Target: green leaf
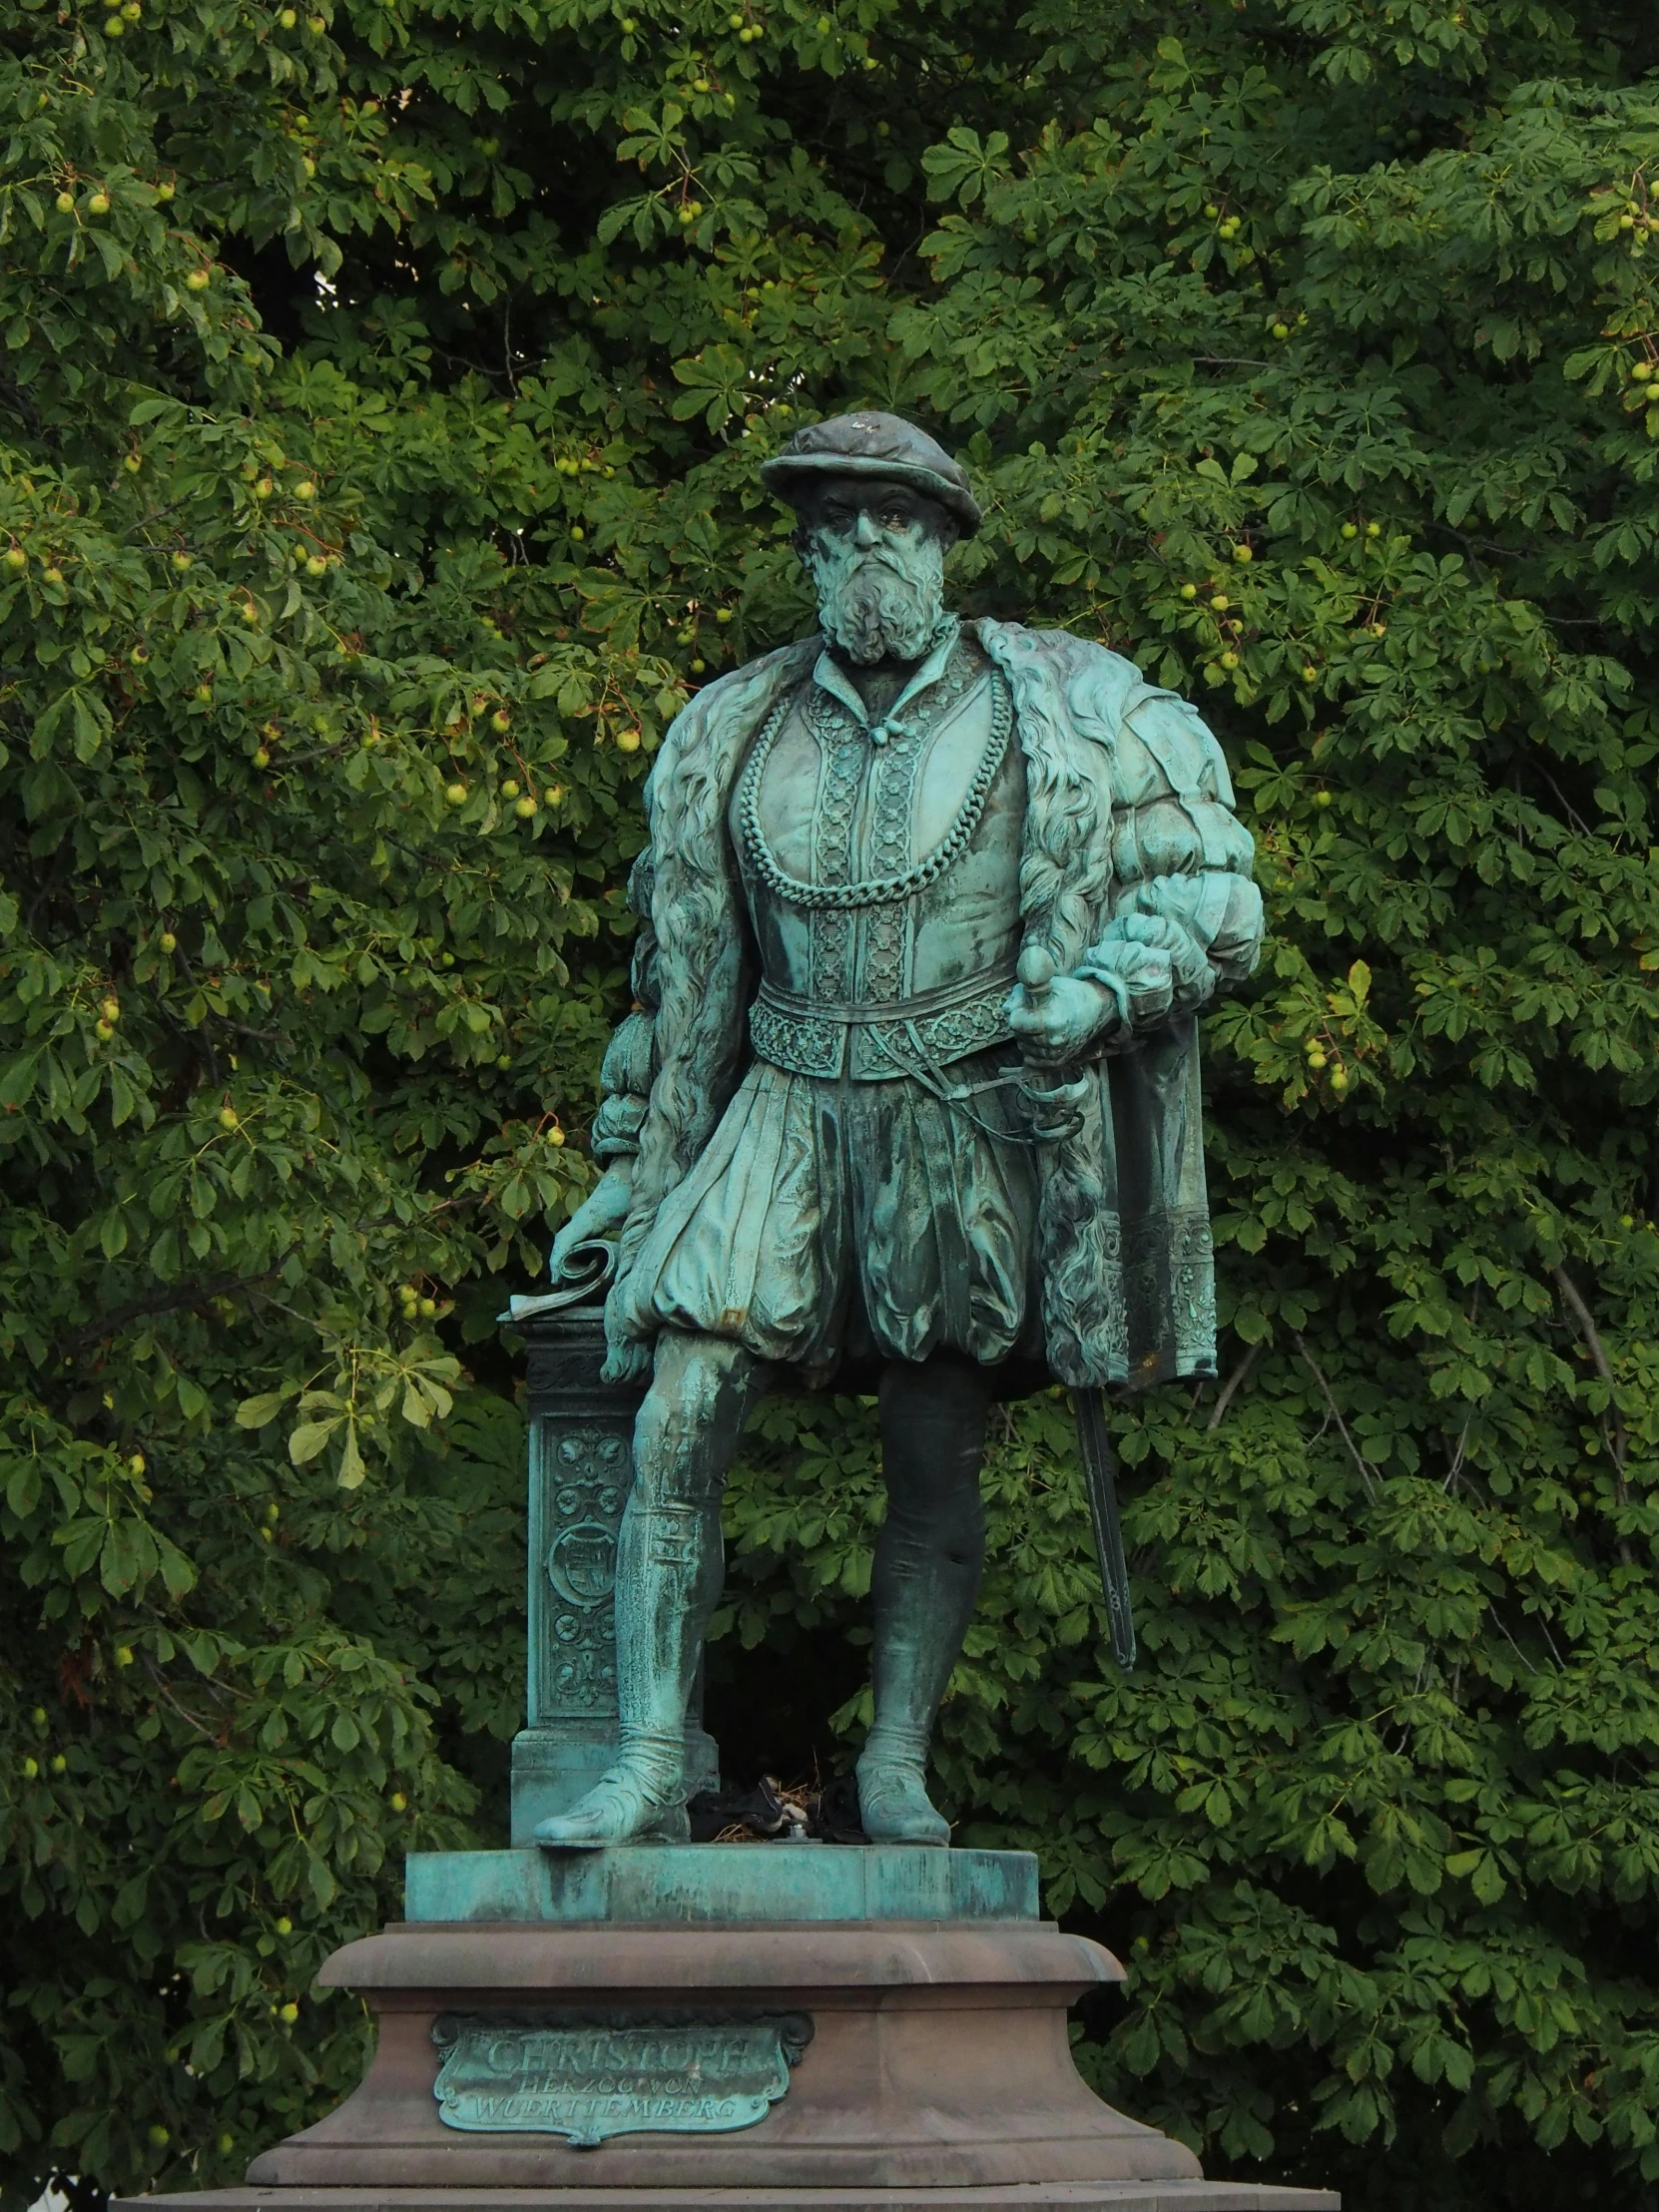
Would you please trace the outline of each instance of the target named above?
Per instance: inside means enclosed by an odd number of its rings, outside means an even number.
[[[293,1464],[302,1465],[318,1455],[339,1425],[343,1415],[334,1415],[320,1421],[301,1422],[290,1432],[288,1440],[288,1456]]]
[[[263,1393],[242,1400],[236,1407],[235,1418],[238,1425],[247,1428],[263,1427],[276,1417],[281,1406],[292,1393],[290,1387]]]
[[[347,1423],[338,1477],[340,1487],[350,1490],[359,1487],[364,1480],[366,1470],[358,1445],[356,1430],[354,1425]]]

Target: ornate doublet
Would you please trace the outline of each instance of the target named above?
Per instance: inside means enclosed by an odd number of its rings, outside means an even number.
[[[762,967],[762,984],[750,1011],[751,1037],[760,1059],[798,1074],[878,1082],[947,1064],[1009,1037],[1003,1011],[1019,946],[1018,881],[1024,795],[1023,763],[1012,741],[1012,699],[1006,681],[979,646],[952,627],[883,715],[875,719],[827,653],[808,682],[781,700],[758,735],[730,807],[730,828]]]

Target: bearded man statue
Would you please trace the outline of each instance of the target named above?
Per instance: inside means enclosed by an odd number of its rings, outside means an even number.
[[[547,1847],[590,1848],[685,1835],[684,1726],[706,1627],[722,1586],[721,1486],[749,1411],[780,1381],[876,1392],[888,1504],[873,1562],[873,1721],[856,1767],[862,1827],[872,1842],[943,1846],[950,1832],[926,1794],[929,1739],[976,1601],[984,1544],[979,1471],[992,1402],[1059,1381],[1083,1393],[1214,1372],[1214,1301],[1193,1017],[1216,990],[1252,971],[1263,917],[1222,752],[1195,711],[1094,641],[946,611],[944,556],[982,520],[964,471],[931,437],[891,415],[862,411],[802,430],[761,474],[799,513],[796,543],[819,595],[822,631],[706,686],[670,729],[646,791],[650,839],[631,876],[637,1004],[608,1049],[593,1144],[606,1173],[554,1246],[554,1264],[595,1236],[617,1242],[606,1326],[611,1380],[645,1380],[616,1572],[620,1757],[586,1798],[536,1831]]]

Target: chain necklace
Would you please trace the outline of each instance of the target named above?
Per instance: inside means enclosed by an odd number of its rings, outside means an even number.
[[[745,770],[739,794],[739,827],[746,853],[760,879],[785,902],[806,909],[848,909],[905,901],[925,889],[957,859],[977,830],[989,793],[1005,758],[1012,725],[1012,698],[1001,672],[992,667],[992,727],[981,758],[951,827],[932,852],[900,874],[851,882],[821,884],[802,881],[786,873],[766,841],[759,818],[759,796],[765,769],[797,695],[787,695],[768,717]]]

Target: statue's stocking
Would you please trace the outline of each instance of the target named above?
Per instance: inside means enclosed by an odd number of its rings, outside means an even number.
[[[720,1503],[725,1476],[749,1411],[770,1382],[772,1370],[736,1343],[667,1331],[658,1341],[653,1382],[635,1424],[634,1479],[619,1535],[615,1597],[620,1738],[617,1762],[575,1808],[540,1824],[537,1842],[568,1848],[601,1848],[652,1834],[683,1836],[685,1723],[708,1621],[721,1593],[725,1573]]]
[[[879,1402],[888,1513],[876,1544],[872,1575],[874,1719],[857,1767],[862,1826],[872,1841],[945,1845],[950,1831],[926,1798],[925,1767],[932,1726],[975,1608],[986,1532],[979,1478],[993,1381],[985,1369],[954,1354],[940,1354],[919,1365],[894,1363],[883,1372]]]

